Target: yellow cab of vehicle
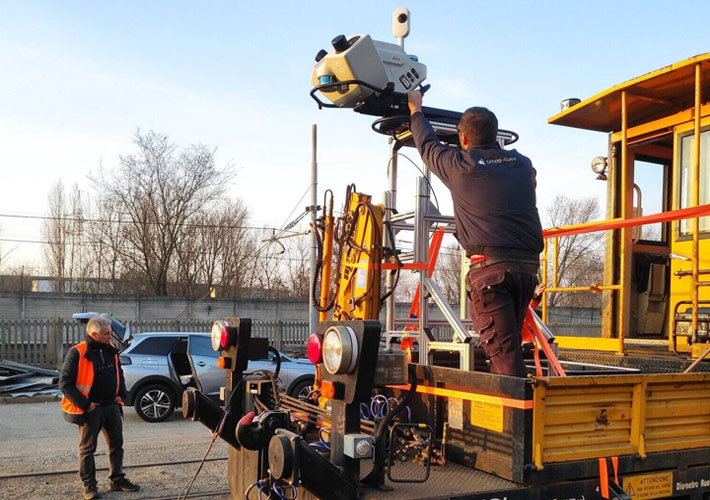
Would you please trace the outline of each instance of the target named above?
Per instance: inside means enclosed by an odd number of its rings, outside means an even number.
[[[710,54],[703,54],[657,70],[615,86],[581,102],[568,102],[566,109],[549,119],[549,123],[609,133],[609,156],[596,158],[592,167],[607,184],[607,220],[582,226],[547,231],[547,247],[554,269],[550,292],[582,292],[586,287],[571,289],[557,286],[555,242],[575,230],[606,231],[604,284],[591,284],[586,290],[603,293],[601,338],[557,338],[561,348],[598,350],[633,354],[669,351],[681,356],[697,358],[710,348],[708,322],[710,315],[710,196]]]

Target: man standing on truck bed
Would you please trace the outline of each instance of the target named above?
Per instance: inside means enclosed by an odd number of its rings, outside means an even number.
[[[111,322],[107,317],[95,316],[89,320],[86,326],[87,335],[85,340],[71,348],[66,355],[59,380],[59,388],[63,391],[62,410],[66,420],[79,426],[79,474],[84,487],[83,494],[85,500],[102,498],[97,489],[94,455],[97,445],[98,436],[103,429],[107,443],[109,455],[110,491],[137,491],[140,487],[128,480],[122,470],[123,456],[122,406],[126,390],[117,350],[111,342]]]
[[[413,139],[425,164],[449,188],[453,200],[457,239],[471,261],[471,267],[466,279],[474,328],[480,335],[480,344],[491,363],[491,373],[519,376],[526,376],[521,345],[521,331],[527,308],[536,286],[539,255],[543,248],[542,230],[536,205],[536,172],[528,158],[513,150],[503,150],[497,143],[498,124],[496,116],[484,107],[471,107],[463,113],[458,126],[460,149],[443,145],[421,110],[422,94],[418,90],[408,93]]]

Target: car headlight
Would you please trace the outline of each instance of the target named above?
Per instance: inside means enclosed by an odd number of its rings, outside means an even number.
[[[358,345],[357,338],[354,331],[346,326],[338,325],[329,327],[324,336],[322,353],[324,367],[331,375],[349,373],[353,371],[356,366],[358,358]]]

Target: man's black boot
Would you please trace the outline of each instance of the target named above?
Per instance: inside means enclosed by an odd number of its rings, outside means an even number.
[[[90,486],[85,486],[83,490],[83,496],[85,500],[91,500],[100,499],[101,495],[98,491],[96,485],[88,485]]]
[[[139,490],[139,485],[133,483],[126,478],[123,477],[115,481],[111,481],[110,487],[110,491],[114,491],[133,492]]]

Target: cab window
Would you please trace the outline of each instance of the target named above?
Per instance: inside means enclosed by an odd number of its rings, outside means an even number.
[[[695,138],[692,132],[680,138],[680,161],[681,165],[680,178],[680,209],[692,206],[693,196],[693,151],[695,143]],[[701,131],[700,148],[700,166],[699,205],[710,203],[710,181],[708,156],[710,152],[710,130]],[[680,221],[680,236],[690,235],[693,228],[693,219],[685,219]],[[700,217],[699,222],[699,229],[702,234],[710,231],[710,217]]]

